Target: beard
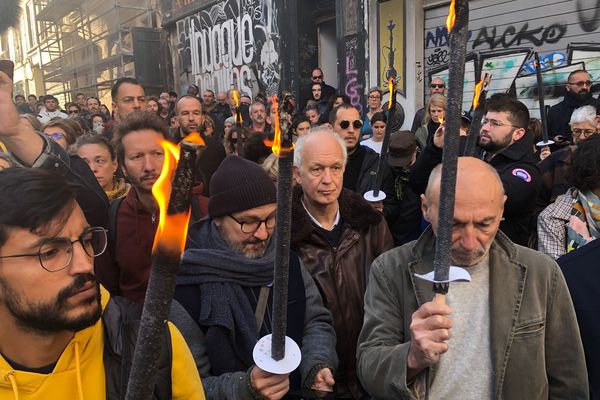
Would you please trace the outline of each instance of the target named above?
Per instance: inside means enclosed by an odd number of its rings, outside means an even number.
[[[54,300],[46,303],[38,302],[30,302],[11,288],[6,281],[0,279],[1,300],[18,325],[24,330],[45,335],[65,331],[77,332],[93,325],[98,321],[102,314],[101,301],[101,294],[98,281],[93,274],[78,274],[71,285],[59,291]],[[75,308],[67,303],[69,298],[78,293],[89,281],[94,283],[97,294],[84,300],[79,305],[90,305],[91,309],[85,313],[72,317],[67,316],[68,310]]]
[[[511,133],[506,135],[506,136],[496,140],[491,140],[486,143],[482,142],[480,137],[479,143],[479,147],[484,150],[491,153],[497,153],[503,150],[509,146],[511,141],[513,129]]]
[[[0,3],[0,34],[4,33],[8,28],[17,26],[21,9],[18,0],[2,0]]]
[[[239,242],[234,240],[222,229],[218,228],[221,235],[227,243],[232,250],[241,255],[247,258],[252,259],[257,259],[263,257],[270,242],[270,238],[266,240],[259,240],[253,237],[249,239]]]
[[[575,102],[580,105],[584,105],[591,101],[593,97],[591,92],[584,89],[582,89],[579,93],[569,92],[567,92],[567,96],[568,96]]]

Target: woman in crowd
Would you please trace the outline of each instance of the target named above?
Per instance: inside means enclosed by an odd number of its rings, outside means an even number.
[[[538,217],[538,250],[556,259],[568,252],[576,249],[600,237],[600,136],[596,135],[578,144],[566,174],[566,179],[572,186],[566,193],[557,197],[555,201],[545,208]]]
[[[77,140],[76,145],[77,154],[87,163],[94,174],[100,185],[107,195],[110,201],[122,197],[126,195],[130,188],[130,184],[126,183],[124,179],[115,177],[118,165],[114,149],[106,138],[99,135],[87,134],[82,136]]]
[[[370,138],[372,134],[371,127],[371,119],[375,113],[384,111],[381,107],[382,101],[382,92],[378,87],[374,87],[369,90],[367,105],[368,103],[368,111],[364,114],[363,119],[363,125],[361,129],[361,138],[364,139]]]
[[[108,117],[103,113],[101,113],[91,114],[90,119],[92,126],[92,131],[96,134],[103,134],[106,124],[108,121]]]
[[[432,94],[427,104],[422,126],[418,128],[415,134],[418,144],[421,149],[425,148],[429,140],[434,134],[444,117],[447,107],[447,98],[440,94]]]
[[[385,134],[387,118],[383,112],[376,112],[371,118],[371,122],[372,136],[368,139],[361,142],[361,144],[370,148],[374,150],[380,155]]]
[[[203,118],[204,135],[207,137],[212,137],[216,135],[215,128],[215,123],[213,118],[208,115],[204,115]]]
[[[292,127],[293,139],[294,141],[299,137],[307,134],[311,127],[309,119],[303,115],[295,117],[292,123]]]
[[[69,119],[56,118],[42,125],[41,129],[42,133],[56,142],[67,151],[69,151],[71,146],[74,144],[77,138],[76,129],[75,125],[79,125],[73,121],[67,120]]]
[[[235,154],[240,156],[240,149],[242,149],[244,144],[249,136],[247,131],[244,127],[233,126],[225,135],[224,141],[224,145],[227,155]]]

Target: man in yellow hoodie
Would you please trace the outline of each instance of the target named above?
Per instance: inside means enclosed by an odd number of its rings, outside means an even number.
[[[0,286],[0,399],[60,399],[93,400],[122,398],[126,389],[128,373],[132,359],[141,308],[121,298],[109,298],[108,292],[99,285],[94,275],[93,258],[102,254],[106,247],[106,229],[89,226],[71,188],[61,175],[36,169],[10,168],[0,172]],[[204,393],[194,361],[184,339],[176,328],[170,323],[161,358],[153,399],[204,399]]]

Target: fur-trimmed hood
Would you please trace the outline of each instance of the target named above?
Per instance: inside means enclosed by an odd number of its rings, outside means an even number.
[[[340,216],[344,224],[348,224],[355,230],[360,231],[372,226],[380,223],[383,217],[379,212],[375,210],[372,206],[357,193],[344,188],[340,194],[339,200],[339,206]],[[302,205],[301,200],[303,193],[302,188],[298,186],[294,188],[292,208],[292,222],[291,226],[292,232],[291,243],[291,247],[294,248],[311,234],[313,228],[310,217]]]

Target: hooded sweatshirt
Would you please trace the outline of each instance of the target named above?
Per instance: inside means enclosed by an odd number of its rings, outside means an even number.
[[[57,399],[80,400],[102,400],[106,399],[105,371],[103,362],[104,338],[103,320],[99,319],[93,326],[75,333],[74,337],[67,345],[58,360],[51,374],[42,374],[16,370],[0,355],[0,400],[35,400]],[[198,373],[193,359],[182,336],[174,326],[169,323],[172,345],[172,355],[173,359],[171,373],[172,377],[173,399],[204,399],[204,394]],[[105,309],[110,297],[108,292],[101,286],[102,302],[102,308]]]

